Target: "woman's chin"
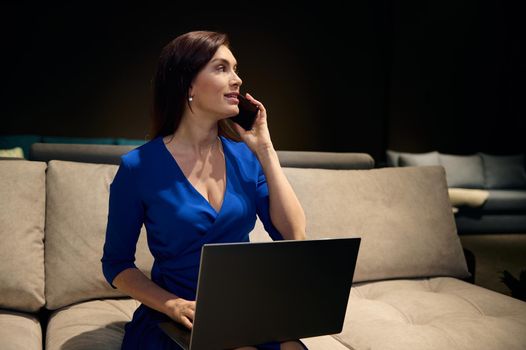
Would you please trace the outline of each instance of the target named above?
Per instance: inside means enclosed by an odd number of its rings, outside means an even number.
[[[239,114],[239,110],[237,106],[236,106],[235,110],[233,109],[232,109],[229,111],[227,111],[222,115],[223,119],[226,118],[230,118],[235,116]]]

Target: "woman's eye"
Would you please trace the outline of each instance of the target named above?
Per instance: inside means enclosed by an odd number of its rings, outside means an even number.
[[[225,67],[223,66],[218,66],[217,69],[219,71],[225,71]]]

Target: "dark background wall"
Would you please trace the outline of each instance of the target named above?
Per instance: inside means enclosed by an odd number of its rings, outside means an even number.
[[[389,125],[387,130],[390,147],[417,152],[437,149],[446,153],[470,153],[478,151],[493,153],[512,153],[526,150],[526,114],[525,95],[526,66],[524,6],[523,1],[463,1],[450,1],[398,2],[393,8],[392,70],[389,91]]]
[[[244,89],[266,104],[271,135],[276,149],[370,153],[378,162],[384,161],[386,148],[410,152],[437,150],[447,153],[464,154],[479,151],[491,153],[525,152],[526,116],[524,81],[526,77],[523,6],[520,2],[460,0],[415,2],[384,0],[347,4],[345,9],[331,6],[292,8],[268,6],[231,9],[230,3],[190,4],[182,7],[178,2],[163,4],[82,4],[41,5],[22,2],[3,3],[0,18],[1,40],[2,94],[0,134],[19,134],[24,133],[58,136],[145,138],[148,130],[152,80],[160,50],[174,37],[187,31],[201,29],[224,31],[229,34],[244,83]]]

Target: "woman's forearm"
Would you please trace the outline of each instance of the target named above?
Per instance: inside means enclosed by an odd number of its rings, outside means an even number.
[[[284,239],[293,240],[305,239],[306,235],[306,219],[303,209],[281,167],[277,153],[271,146],[257,151],[257,156],[261,164],[266,177],[269,194],[269,209],[272,222],[277,229],[282,234]]]
[[[113,281],[113,285],[126,294],[149,307],[163,313],[168,315],[170,312],[170,307],[178,297],[174,294],[169,292],[162,288],[152,281],[137,268],[128,268],[117,275]]]

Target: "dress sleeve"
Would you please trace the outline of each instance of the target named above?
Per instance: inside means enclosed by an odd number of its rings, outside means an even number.
[[[104,276],[113,289],[117,288],[112,283],[114,279],[119,273],[128,268],[134,268],[136,246],[140,232],[144,219],[144,208],[141,200],[138,195],[133,174],[128,164],[121,157],[121,163],[114,178],[109,190],[109,207],[105,241],[101,260],[102,264],[102,269]]]
[[[256,161],[258,170],[257,191],[256,189],[257,214],[259,218],[263,224],[265,229],[269,234],[271,238],[275,241],[280,240],[284,240],[282,235],[273,224],[270,217],[269,196],[268,188],[266,178],[261,165],[258,159],[256,157]]]

